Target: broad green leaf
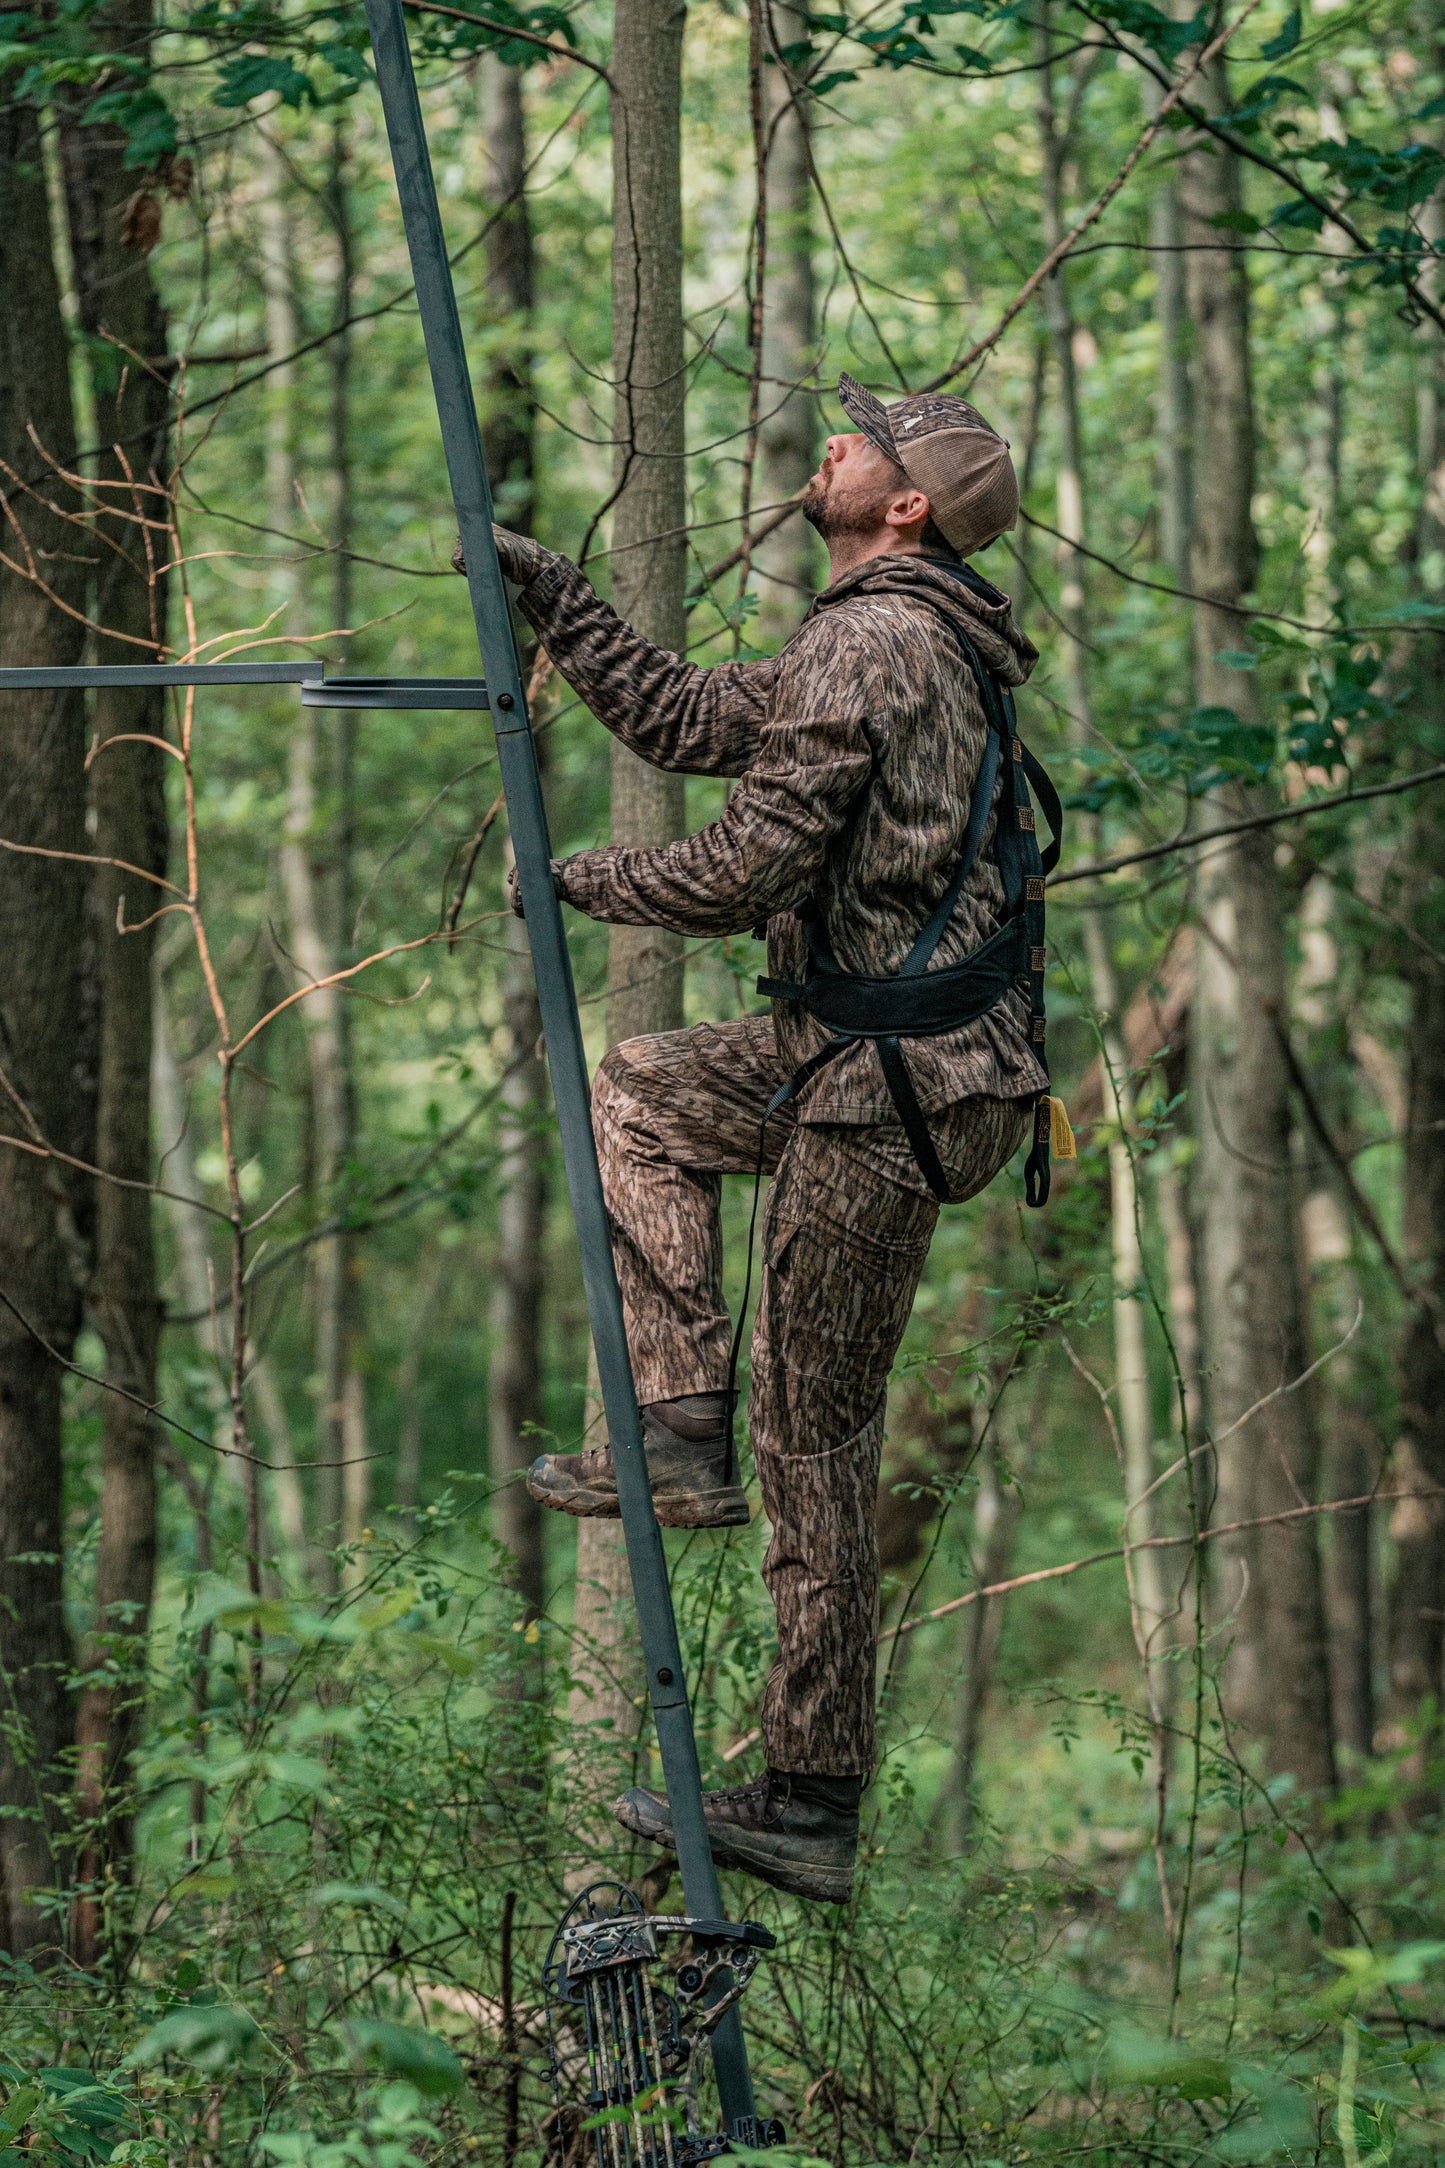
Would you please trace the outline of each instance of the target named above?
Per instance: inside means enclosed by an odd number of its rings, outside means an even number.
[[[148,2031],[126,2060],[133,2067],[144,2068],[170,2055],[213,2075],[255,2054],[263,2039],[257,2025],[247,2012],[220,2005],[175,2010]]]
[[[400,1919],[408,1917],[407,1906],[376,1883],[333,1881],[319,1886],[314,1893],[314,1902],[321,1906],[342,1905],[383,1910]]]
[[[1262,57],[1271,61],[1284,58],[1298,44],[1301,32],[1301,10],[1297,6],[1290,11],[1280,30],[1274,37],[1260,47]]]
[[[436,2098],[459,2092],[464,2084],[464,2070],[454,2053],[438,2035],[389,2021],[357,2018],[347,2021],[346,2031],[366,2062],[392,2077],[407,2080],[423,2097]]]

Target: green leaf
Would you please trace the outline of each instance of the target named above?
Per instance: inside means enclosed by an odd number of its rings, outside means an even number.
[[[417,1633],[407,1635],[404,1645],[408,1653],[415,1652],[426,1656],[439,1663],[456,1677],[470,1677],[476,1669],[475,1660],[451,1643],[429,1634]]]
[[[1264,224],[1273,229],[1290,229],[1317,233],[1321,231],[1324,220],[1323,208],[1300,199],[1290,199],[1268,214]]]
[[[162,97],[149,84],[104,92],[91,102],[85,113],[85,126],[117,122],[126,136],[124,166],[132,171],[154,167],[160,159],[173,155],[179,145],[175,119]]]
[[[44,2087],[37,2085],[21,2086],[11,2094],[0,2109],[0,2130],[10,2136],[18,2135],[36,2108],[45,2098]]]
[[[1396,623],[1438,623],[1445,619],[1445,606],[1420,599],[1411,599],[1389,609],[1376,613],[1374,622],[1387,624]]]
[[[146,2067],[170,2055],[212,2075],[254,2054],[263,2038],[254,2020],[244,2011],[218,2006],[192,2006],[171,2013],[150,2029],[126,2059],[131,2067]]]
[[[408,2081],[422,2096],[436,2098],[460,2092],[464,2083],[464,2073],[458,2058],[438,2035],[383,2020],[355,2019],[348,2021],[346,2031],[366,2062],[389,2076]]]
[[[364,1907],[386,1911],[399,1919],[407,1919],[407,1907],[378,1884],[334,1881],[319,1886],[314,1893],[314,1902],[320,1906],[342,1905],[360,1908]]]
[[[1278,34],[1260,47],[1261,57],[1272,61],[1282,59],[1298,44],[1301,33],[1301,12],[1298,6],[1290,11]]]
[[[277,93],[284,104],[298,110],[304,102],[316,102],[310,81],[288,57],[244,53],[225,60],[218,71],[218,84],[213,100],[220,107],[242,106],[259,97]]]
[[[1240,671],[1252,671],[1258,666],[1259,657],[1257,653],[1250,651],[1225,649],[1217,652],[1214,658],[1215,662],[1225,668]]]
[[[1207,21],[1203,9],[1187,22],[1178,22],[1146,0],[1096,0],[1095,12],[1147,45],[1163,59],[1171,64],[1189,46],[1199,43],[1207,33]]]
[[[1194,2051],[1181,2043],[1157,2040],[1123,2030],[1110,2041],[1110,2063],[1114,2076],[1125,2086],[1172,2087],[1185,2100],[1231,2099],[1233,2089],[1229,2066],[1223,2060]]]

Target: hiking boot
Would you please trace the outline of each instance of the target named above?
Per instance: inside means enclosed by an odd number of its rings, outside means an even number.
[[[711,1392],[652,1404],[640,1409],[646,1461],[657,1519],[662,1526],[681,1528],[745,1525],[750,1517],[746,1495],[738,1481],[726,1392]],[[574,1455],[541,1455],[530,1467],[526,1480],[529,1495],[545,1506],[581,1517],[619,1517],[620,1510],[611,1445],[605,1444]]]
[[[769,1771],[761,1779],[734,1789],[704,1792],[704,1812],[716,1866],[741,1869],[792,1895],[826,1902],[844,1903],[851,1897],[863,1777],[830,1777]],[[615,1804],[614,1814],[627,1830],[673,1850],[675,1846],[667,1796],[634,1786]]]

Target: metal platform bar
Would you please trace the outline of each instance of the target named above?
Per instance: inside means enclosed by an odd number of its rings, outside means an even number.
[[[115,688],[142,688],[150,686],[198,686],[212,684],[304,684],[324,678],[324,661],[310,660],[253,663],[107,665],[0,670],[0,690]]]
[[[492,697],[492,717],[528,932],[609,1436],[613,1448],[625,1537],[650,1692],[688,1913],[713,1917],[725,1914],[703,1814],[699,1764],[664,1554],[647,1477],[636,1397],[590,1119],[588,1074],[565,934],[550,871],[551,845],[506,591],[492,536],[492,504],[456,300],[400,0],[366,0],[368,22],[480,647]],[[745,2045],[736,2006],[721,2019],[713,2036],[713,2056],[725,2128],[742,2139],[755,2136],[755,2108]]]
[[[165,686],[300,684],[303,706],[390,711],[487,710],[491,703],[484,678],[325,678],[322,663],[305,662],[256,665],[204,665],[90,666],[0,669],[0,691]]]

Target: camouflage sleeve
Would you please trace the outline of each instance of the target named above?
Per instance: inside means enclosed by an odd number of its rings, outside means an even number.
[[[791,906],[808,892],[857,795],[873,773],[873,756],[866,725],[868,706],[863,650],[844,610],[813,619],[780,658],[771,710],[755,756],[721,819],[692,836],[660,849],[616,847],[580,853],[554,869],[558,893],[584,914],[609,922],[657,925],[702,937],[738,931]]]
[[[700,668],[641,638],[602,600],[581,571],[564,557],[511,536],[504,564],[510,578],[521,578],[520,607],[541,638],[557,669],[604,725],[651,766],[677,772],[735,777],[743,773],[756,754],[776,670],[773,660]]]

